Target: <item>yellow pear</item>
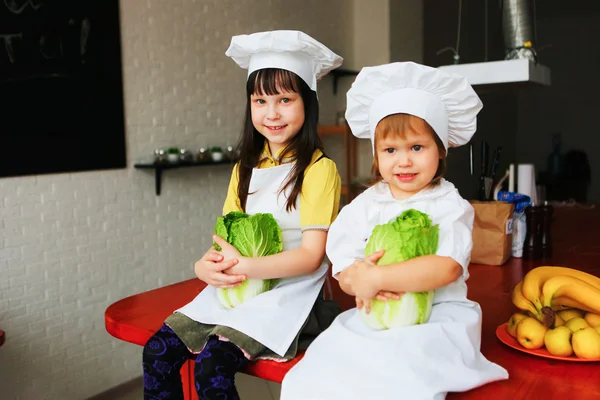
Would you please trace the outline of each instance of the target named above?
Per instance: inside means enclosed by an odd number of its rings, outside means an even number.
[[[595,327],[596,332],[600,335],[600,325],[598,326]]]
[[[572,342],[573,350],[576,356],[583,359],[600,360],[600,336],[594,328],[584,328],[586,329],[579,330],[573,333],[572,338]]]
[[[527,317],[528,316],[524,314],[519,312],[514,314],[510,317],[510,318],[507,323],[507,331],[512,337],[516,338],[516,329],[519,322]]]
[[[581,317],[576,317],[570,319],[565,322],[565,326],[574,332],[583,329],[588,328],[590,327],[588,323]]]
[[[517,341],[524,347],[528,349],[537,349],[543,347],[545,334],[547,329],[544,325],[535,318],[531,317],[527,317],[519,322],[517,326]]]
[[[579,317],[583,318],[585,313],[580,310],[576,309],[566,309],[568,310],[564,310],[557,312],[557,313],[565,322],[573,318]]]
[[[546,348],[549,353],[556,356],[567,357],[571,355],[573,351],[571,343],[571,339],[572,331],[568,328],[564,326],[560,326],[558,327],[547,331],[544,338],[544,343]]]
[[[586,322],[590,325],[590,327],[594,327],[600,326],[600,314],[597,314],[589,312],[585,314],[584,318]]]
[[[562,318],[557,314],[555,314],[555,320],[554,325],[555,329],[557,327],[563,326],[565,324],[565,320]]]

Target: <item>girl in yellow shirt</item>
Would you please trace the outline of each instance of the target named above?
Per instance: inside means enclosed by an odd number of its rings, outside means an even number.
[[[195,359],[195,386],[200,399],[239,399],[234,383],[234,375],[250,362],[259,359],[289,360],[334,319],[335,310],[325,317],[319,295],[328,269],[324,256],[328,228],[338,212],[341,181],[334,162],[324,156],[317,132],[318,108],[316,81],[341,64],[341,58],[307,35],[296,31],[274,31],[234,37],[226,54],[248,71],[246,112],[243,133],[240,143],[240,160],[234,167],[222,213],[242,211],[248,214],[272,213],[282,230],[283,252],[259,258],[244,257],[232,246],[220,237],[212,238],[223,250],[210,249],[194,266],[196,275],[208,285],[192,302],[172,314],[144,347],[143,359],[145,399],[183,398],[179,368],[188,359]],[[278,284],[271,290],[246,301],[232,309],[223,307],[217,299],[216,288],[233,288],[246,279],[278,279]]]

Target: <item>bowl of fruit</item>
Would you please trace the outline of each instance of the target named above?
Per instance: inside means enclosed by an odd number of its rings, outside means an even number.
[[[512,315],[508,321],[497,328],[496,335],[501,342],[517,350],[537,356],[570,361],[600,362],[600,278],[571,268],[550,266],[543,266],[532,269],[514,288],[512,294],[512,301],[518,310]]]

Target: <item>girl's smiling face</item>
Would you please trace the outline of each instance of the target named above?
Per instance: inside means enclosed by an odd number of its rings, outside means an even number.
[[[383,180],[387,182],[394,198],[401,200],[408,198],[428,187],[436,177],[442,156],[439,145],[435,139],[435,134],[423,120],[423,129],[419,129],[419,123],[409,123],[403,132],[392,132],[382,133],[378,126],[375,137],[375,149],[376,165]]]
[[[271,95],[254,93],[250,97],[250,106],[252,122],[256,130],[265,137],[269,144],[271,154],[275,155],[279,150],[287,145],[302,128],[305,120],[305,112],[303,99],[299,93],[280,90],[279,93]]]

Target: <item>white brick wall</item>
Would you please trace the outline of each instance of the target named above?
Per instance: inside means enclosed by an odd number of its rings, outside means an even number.
[[[140,375],[141,348],[112,338],[105,332],[103,316],[106,306],[125,296],[193,277],[192,265],[210,245],[210,232],[224,200],[230,169],[224,166],[167,171],[163,178],[163,191],[160,197],[154,195],[154,175],[131,168],[133,162],[148,157],[155,148],[174,145],[196,149],[202,146],[232,144],[236,142],[243,114],[245,73],[224,55],[232,35],[270,29],[301,29],[325,43],[342,56],[352,51],[352,2],[343,0],[123,0],[121,6],[124,89],[126,114],[128,169],[0,179],[0,328],[7,332],[7,341],[0,350],[0,399],[83,399]],[[331,93],[331,78],[325,78],[320,89],[322,123],[333,123],[335,112],[344,108],[346,84],[342,83],[337,99]]]

